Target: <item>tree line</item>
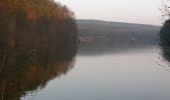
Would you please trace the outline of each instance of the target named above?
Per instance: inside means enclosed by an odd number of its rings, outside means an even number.
[[[74,14],[65,6],[63,6],[59,3],[54,2],[54,0],[0,0],[0,31],[1,45],[5,44],[4,43],[4,42],[9,44],[11,46],[15,46],[19,44],[26,43],[34,43],[53,42],[61,40],[72,41],[71,38],[67,38],[71,36],[74,41],[77,36],[77,27],[74,18]]]
[[[28,91],[33,91],[39,88],[44,88],[49,80],[67,73],[72,67],[72,62],[76,54],[77,48],[77,39],[78,35],[77,30],[77,26],[75,22],[73,13],[65,6],[63,6],[59,3],[55,3],[54,0],[0,0],[0,100],[20,100],[22,96],[26,95]]]

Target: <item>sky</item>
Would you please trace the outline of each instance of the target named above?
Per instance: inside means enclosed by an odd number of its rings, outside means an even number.
[[[162,25],[161,16],[161,14],[159,10],[158,9],[161,3],[161,0],[54,0],[58,2],[59,2],[64,5],[65,5],[74,12],[76,19],[92,19],[109,21],[120,22],[134,23],[147,24],[158,25]]]

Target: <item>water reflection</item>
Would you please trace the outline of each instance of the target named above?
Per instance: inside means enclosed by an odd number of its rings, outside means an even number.
[[[99,56],[109,54],[117,54],[125,52],[129,52],[137,50],[141,50],[141,49],[143,50],[149,48],[151,48],[155,46],[156,45],[151,43],[151,42],[147,44],[148,43],[142,43],[144,44],[138,43],[128,42],[124,43],[120,43],[116,42],[116,43],[108,41],[103,41],[101,42],[85,42],[80,43],[78,47],[79,47],[78,54],[82,56]],[[153,40],[152,42],[154,42]]]
[[[57,45],[47,43],[43,43],[35,46],[27,44],[21,44],[17,46],[13,47],[9,47],[9,45],[6,45],[5,48],[3,47],[0,48],[0,59],[1,63],[0,76],[0,96],[2,96],[3,100],[20,100],[19,98],[24,95],[25,95],[26,91],[31,91],[36,90],[36,89],[45,87],[45,86],[49,80],[53,79],[53,78],[61,76],[62,74],[66,74],[73,66],[74,57],[76,53],[76,49],[74,46],[77,44],[70,44],[57,46]],[[75,48],[70,48],[73,47]]]

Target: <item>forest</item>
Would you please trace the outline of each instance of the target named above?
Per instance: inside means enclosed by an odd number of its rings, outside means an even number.
[[[65,6],[63,6],[59,3],[55,3],[54,0],[4,0],[0,0],[0,39],[1,46],[4,42],[12,46],[14,46],[23,43],[32,43],[32,42],[36,43],[41,42],[41,43],[46,42],[52,42],[62,40],[70,41],[68,37],[71,37],[76,38],[77,34],[77,29],[76,24],[74,18],[74,14]]]
[[[45,87],[48,81],[65,74],[72,68],[72,61],[74,61],[74,56],[76,55],[77,47],[77,41],[78,35],[77,26],[74,19],[74,15],[72,11],[70,11],[67,7],[55,2],[52,0],[0,0],[0,100],[19,100],[23,97],[29,92],[33,91],[37,91],[37,89],[41,89]]]

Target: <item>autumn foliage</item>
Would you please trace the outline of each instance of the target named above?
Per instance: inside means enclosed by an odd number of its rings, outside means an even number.
[[[77,42],[77,27],[75,22],[73,13],[65,6],[63,6],[59,3],[56,3],[52,0],[0,0],[0,95],[2,100],[20,100],[21,97],[25,95],[28,91],[32,91],[41,88],[45,87],[48,81],[56,77],[66,73],[70,69],[71,69],[70,65],[72,62],[76,54]]]
[[[65,38],[70,37],[77,38],[77,27],[75,22],[73,13],[65,6],[63,6],[59,3],[56,3],[52,0],[0,0],[0,33],[1,43],[5,41],[12,45],[20,44],[24,42],[30,43],[31,42],[45,42],[49,41],[54,42],[60,40],[58,39],[63,39],[68,40]]]
[[[37,20],[37,19],[42,17],[44,16],[48,16],[49,18],[53,18],[59,20],[63,19],[67,19],[73,17],[73,16],[72,12],[69,11],[66,6],[62,6],[61,4],[57,4],[52,0],[1,0],[0,3],[0,9],[1,11],[5,11],[7,13],[15,15],[18,13],[24,12],[29,20]]]

